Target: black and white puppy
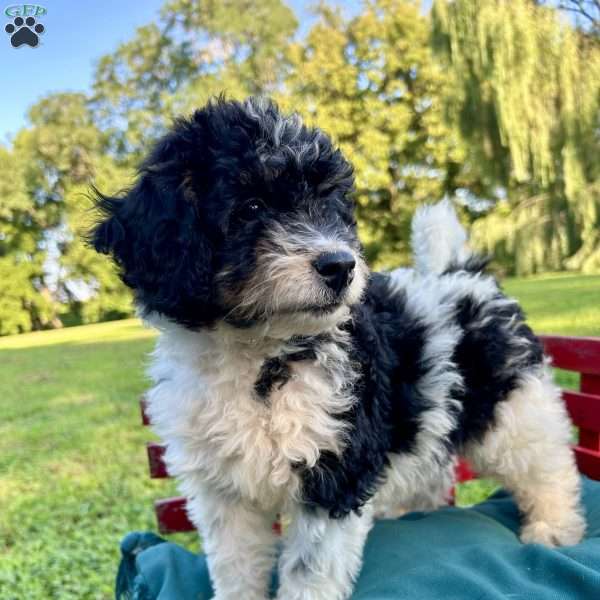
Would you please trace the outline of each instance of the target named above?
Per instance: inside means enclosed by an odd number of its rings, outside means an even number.
[[[515,301],[506,297],[464,246],[466,237],[448,202],[421,210],[414,221],[413,242],[417,271],[370,273],[361,255],[350,195],[354,186],[351,166],[321,130],[305,126],[297,115],[285,116],[268,100],[250,99],[243,103],[216,100],[175,125],[143,163],[137,183],[123,198],[99,197],[104,218],[92,234],[96,250],[112,254],[145,319],[161,331],[150,370],[155,384],[148,396],[152,424],[167,446],[166,462],[188,500],[188,514],[201,532],[217,600],[264,600],[275,559],[276,538],[271,525],[281,511],[291,516],[280,560],[279,600],[341,600],[349,597],[361,564],[363,546],[375,515],[430,502],[448,488],[455,454],[464,454],[481,474],[493,476],[513,492],[523,515],[522,541],[549,545],[576,544],[585,530],[579,504],[579,480],[569,445],[570,424],[540,347]]]

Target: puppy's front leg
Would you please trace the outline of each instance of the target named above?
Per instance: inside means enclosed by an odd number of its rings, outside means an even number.
[[[269,597],[268,590],[275,561],[275,554],[277,537],[273,531],[274,514],[262,512],[246,504],[240,499],[227,498],[203,488],[201,493],[195,494],[193,499],[188,499],[188,510],[191,519],[202,535],[203,549],[206,554],[211,581],[215,592],[214,600],[265,600]]]
[[[373,522],[372,509],[369,505],[364,508],[361,517],[353,513],[343,518],[332,520],[324,510],[304,508],[299,510],[288,532],[280,562],[280,585],[277,600],[345,600],[351,596],[354,582],[360,571],[365,540]]]

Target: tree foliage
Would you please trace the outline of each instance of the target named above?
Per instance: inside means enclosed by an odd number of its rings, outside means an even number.
[[[425,201],[439,198],[457,185],[464,155],[451,129],[444,121],[443,107],[437,100],[446,93],[446,79],[440,67],[433,61],[429,42],[429,21],[420,13],[418,3],[401,0],[375,0],[365,4],[362,13],[347,21],[329,7],[321,7],[320,18],[305,38],[290,48],[291,72],[286,84],[283,103],[299,110],[309,119],[333,135],[356,169],[358,215],[367,257],[376,267],[390,267],[406,260],[410,218],[416,206]]]
[[[471,159],[500,191],[496,208],[475,224],[475,235],[483,247],[503,257],[509,269],[523,273],[568,267],[592,270],[600,268],[600,209],[598,120],[600,113],[600,47],[592,39],[577,32],[552,9],[537,5],[529,0],[488,0],[482,3],[475,0],[437,0],[433,9],[434,38],[456,81],[455,92],[444,99],[452,121],[456,122],[468,145]]]
[[[95,75],[93,105],[100,126],[109,132],[115,152],[121,157],[136,162],[147,143],[162,133],[174,117],[187,113],[213,96],[225,91],[236,97],[273,92],[281,81],[284,65],[284,50],[296,31],[297,23],[293,12],[279,0],[264,0],[258,3],[250,0],[170,0],[165,3],[156,22],[140,28],[132,39],[99,60]]]
[[[393,267],[406,261],[410,218],[417,204],[456,195],[467,207],[479,245],[495,253],[507,270],[521,273],[562,268],[600,269],[598,153],[600,64],[597,22],[581,16],[576,27],[562,16],[552,0],[436,0],[432,14],[425,14],[416,0],[366,0],[352,17],[321,1],[308,28],[299,33],[295,14],[282,0],[167,0],[155,21],[138,29],[130,39],[97,61],[91,94],[61,93],[48,95],[30,109],[29,122],[0,153],[0,334],[113,318],[132,313],[131,299],[110,263],[87,248],[83,235],[94,219],[89,191],[93,185],[110,194],[131,185],[140,158],[177,115],[188,114],[219,92],[238,99],[251,94],[273,94],[285,110],[295,110],[333,136],[356,167],[358,218],[367,256],[374,267]],[[560,2],[589,10],[591,2]],[[491,208],[483,213],[476,210],[491,200]]]

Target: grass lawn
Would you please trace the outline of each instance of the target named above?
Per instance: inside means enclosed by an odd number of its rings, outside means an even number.
[[[134,320],[0,338],[0,596],[1,600],[111,599],[118,556],[118,541],[127,530],[155,528],[152,500],[173,492],[173,483],[148,479],[144,445],[150,434],[140,426],[137,398],[146,385],[143,368],[154,335]],[[558,275],[504,282],[507,291],[521,300],[536,331],[586,335],[600,335],[600,277]],[[475,482],[462,487],[459,500],[466,503],[478,500],[494,484]],[[559,374],[562,385],[574,385],[577,381],[571,376]],[[193,536],[174,537],[192,548],[196,543]]]

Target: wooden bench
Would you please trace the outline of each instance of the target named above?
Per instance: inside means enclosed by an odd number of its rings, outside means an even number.
[[[591,479],[600,480],[600,338],[573,337],[541,335],[546,353],[552,358],[553,366],[580,374],[579,391],[563,390],[563,397],[574,425],[578,427],[578,441],[573,447],[579,470]],[[172,497],[155,501],[155,509],[159,530],[163,534],[195,530],[187,515],[185,497]],[[160,443],[150,442],[147,447],[150,477],[158,479],[169,477],[164,460],[164,448]],[[457,481],[462,482],[472,479],[476,476],[465,462],[460,462],[457,468]],[[143,425],[150,425],[143,398],[140,400]],[[276,522],[273,527],[279,531],[279,526]]]

